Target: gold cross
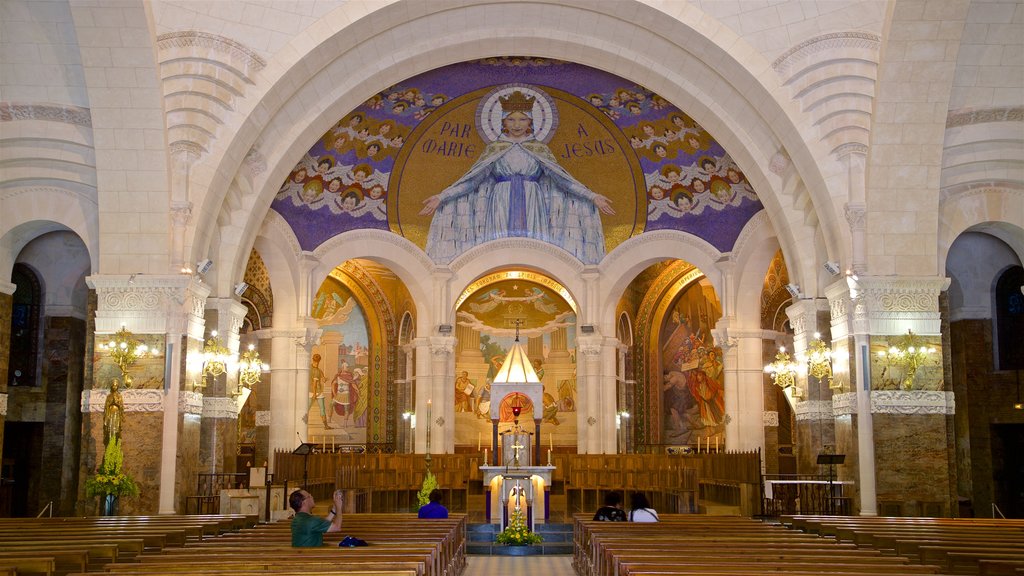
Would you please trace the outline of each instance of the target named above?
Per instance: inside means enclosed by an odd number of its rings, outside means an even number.
[[[525,447],[517,442],[512,447],[514,451],[514,462],[517,467],[519,464],[519,452]]]

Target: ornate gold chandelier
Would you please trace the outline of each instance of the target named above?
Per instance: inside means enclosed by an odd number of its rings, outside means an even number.
[[[764,371],[770,375],[773,382],[775,384],[784,390],[790,388],[795,388],[795,378],[798,367],[796,363],[792,361],[791,356],[786,352],[785,347],[780,347],[775,357],[774,361],[765,366]]]

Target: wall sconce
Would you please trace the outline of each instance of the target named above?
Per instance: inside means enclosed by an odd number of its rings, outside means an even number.
[[[207,376],[216,378],[227,372],[227,366],[231,359],[230,351],[224,346],[216,331],[212,331],[211,336],[204,345],[202,356],[203,363],[202,372],[202,382],[201,387],[205,389],[207,385]]]
[[[795,388],[795,377],[798,367],[796,363],[792,361],[790,355],[785,351],[785,347],[780,347],[773,362],[765,366],[764,371],[770,375],[773,382],[775,384],[784,390],[788,388]]]
[[[623,423],[627,423],[630,417],[630,413],[624,410],[616,413],[616,428],[619,429],[622,427]]]
[[[1019,368],[1016,372],[1016,388],[1017,396],[1016,401],[1013,405],[1013,408],[1017,410],[1024,410],[1024,404],[1021,399],[1020,372]],[[1024,290],[1024,287],[1021,288]]]
[[[897,369],[901,372],[900,387],[904,390],[911,390],[918,369],[936,350],[932,347],[923,346],[919,337],[909,330],[907,334],[899,338],[895,345],[891,345],[888,350],[879,351],[877,355],[885,360],[886,365],[882,375],[883,380],[890,383],[895,381],[891,378],[886,379],[885,373],[891,368]]]
[[[807,363],[809,375],[819,380],[826,379],[830,388],[835,389],[836,387],[833,380],[832,363],[832,352],[830,346],[820,339],[820,333],[815,332],[813,340],[808,344],[807,353],[800,355],[800,360]]]
[[[238,386],[235,395],[240,395],[243,388],[251,390],[261,381],[262,374],[265,370],[269,370],[269,366],[262,363],[258,352],[253,344],[249,344],[248,348],[241,356],[239,360]]]
[[[134,337],[133,333],[129,331],[122,325],[121,329],[113,335],[113,340],[109,341],[103,346],[108,352],[120,371],[124,388],[131,388],[132,380],[128,373],[129,369],[135,364],[137,360],[149,356],[157,356],[159,352],[155,349],[150,349]]]

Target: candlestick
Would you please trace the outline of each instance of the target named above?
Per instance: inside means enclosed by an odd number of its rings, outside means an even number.
[[[481,434],[478,430],[478,441],[477,450],[479,451],[481,448]]]
[[[719,439],[717,434],[715,437],[715,443],[716,453],[718,453],[719,447]]]
[[[488,449],[484,447],[483,454],[483,461],[484,465],[489,465],[488,456]]]
[[[548,466],[552,466],[552,451],[549,447],[549,449],[547,453],[547,462]]]
[[[553,434],[551,433],[549,433],[549,451],[553,449]]]

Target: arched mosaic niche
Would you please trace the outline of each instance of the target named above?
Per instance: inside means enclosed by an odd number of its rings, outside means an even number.
[[[281,187],[271,207],[289,222],[303,250],[312,250],[336,234],[359,228],[389,229],[419,245],[437,263],[445,263],[474,246],[502,237],[531,237],[560,246],[586,264],[596,263],[623,241],[648,230],[682,230],[704,239],[721,251],[730,251],[744,224],[763,207],[742,171],[714,138],[687,115],[656,94],[625,79],[578,64],[547,59],[506,57],[469,61],[429,71],[382,91],[338,121],[310,148]]]

